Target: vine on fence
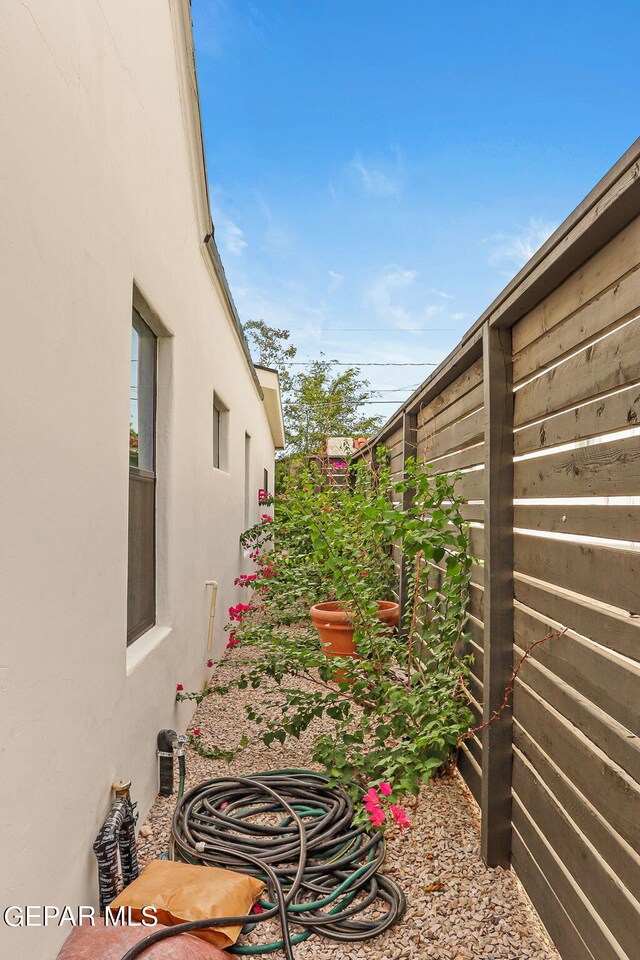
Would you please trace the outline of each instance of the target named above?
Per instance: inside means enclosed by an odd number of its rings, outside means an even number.
[[[178,699],[200,699],[209,694],[224,696],[232,688],[266,688],[261,705],[248,704],[246,710],[266,745],[299,737],[316,721],[325,721],[314,728],[313,759],[325,766],[331,777],[357,794],[367,786],[393,782],[396,793],[412,793],[449,762],[473,716],[459,684],[468,674],[471,660],[465,652],[464,630],[471,559],[468,552],[468,525],[462,515],[453,477],[429,475],[416,460],[408,461],[403,479],[394,479],[382,452],[375,470],[364,461],[349,465],[350,484],[334,483],[311,468],[286,479],[271,511],[241,537],[255,565],[255,573],[242,577],[238,583],[253,594],[250,602],[231,608],[229,630],[238,669],[226,685],[212,679],[200,693],[178,693]],[[325,658],[308,618],[309,607],[322,600],[337,600],[350,613],[358,658]],[[405,611],[409,634],[399,635],[379,621],[377,600],[391,598],[394,574],[392,548],[401,542],[412,586]],[[407,489],[414,491],[409,505],[402,507]]]
[[[336,482],[311,468],[285,480],[275,500],[260,490],[261,519],[240,538],[254,565],[254,572],[240,576],[236,584],[251,593],[250,601],[230,607],[227,631],[237,670],[224,685],[214,675],[201,692],[177,692],[177,700],[227,695],[231,689],[265,688],[259,706],[249,701],[245,711],[265,744],[282,743],[312,728],[313,759],[356,796],[380,784],[393,783],[396,794],[417,793],[421,784],[451,764],[462,741],[497,720],[506,709],[520,666],[536,645],[559,633],[551,633],[528,647],[505,692],[504,701],[489,720],[473,728],[466,684],[471,664],[465,633],[470,572],[469,527],[455,492],[455,476],[432,475],[414,459],[408,461],[402,479],[393,478],[385,452],[380,450],[375,470],[363,460],[349,466],[350,483]],[[322,600],[338,600],[351,617],[358,657],[354,658],[325,658],[308,616],[309,607]],[[390,598],[394,579],[393,550],[401,544],[410,585],[404,613],[405,631],[398,634],[378,620],[378,600]],[[221,756],[198,737],[193,744],[204,755]],[[239,751],[248,745],[246,736],[238,744]]]

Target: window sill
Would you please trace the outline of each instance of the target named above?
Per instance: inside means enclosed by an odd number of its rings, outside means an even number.
[[[156,625],[143,634],[127,647],[126,656],[126,670],[127,676],[131,675],[136,669],[172,632],[172,628],[168,626],[162,626]]]

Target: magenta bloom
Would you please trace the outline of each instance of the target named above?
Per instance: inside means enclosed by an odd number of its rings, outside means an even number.
[[[380,798],[378,792],[373,788],[369,788],[365,795],[365,804],[368,800],[376,806],[380,806]]]
[[[184,690],[184,686],[180,683],[179,682],[176,686],[176,691],[179,692],[183,691]]]
[[[393,791],[392,785],[387,782],[382,782],[379,787],[381,793],[385,796],[390,796]]]
[[[378,807],[372,810],[369,814],[369,819],[372,825],[376,827],[380,827],[385,820],[385,815],[382,809]]]
[[[192,735],[195,737],[200,737],[201,735],[201,729],[199,728],[194,728],[192,732]]]
[[[208,668],[212,668],[214,665],[214,661],[210,659],[209,659],[206,664]]]
[[[273,521],[273,517],[272,517],[268,514],[261,514],[261,519],[263,523],[272,523]]]
[[[402,829],[411,827],[411,824],[404,809],[394,804],[390,804],[390,809],[396,824]]]

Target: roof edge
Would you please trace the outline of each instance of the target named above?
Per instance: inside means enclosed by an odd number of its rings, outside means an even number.
[[[259,398],[264,399],[239,316],[230,289],[214,237],[215,228],[211,214],[207,172],[194,47],[190,0],[170,0],[176,58],[180,82],[180,97],[188,144],[198,231],[204,247],[203,254],[211,266],[229,313],[229,319],[236,334]]]

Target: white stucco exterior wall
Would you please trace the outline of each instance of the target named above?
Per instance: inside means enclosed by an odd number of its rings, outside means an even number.
[[[266,413],[230,318],[228,305],[203,252],[193,173],[194,158],[186,134],[173,26],[180,0],[5,0],[0,9],[0,163],[1,169],[0,284],[2,288],[0,551],[0,695],[3,786],[1,903],[6,904],[97,904],[97,873],[91,845],[110,803],[113,779],[133,779],[132,795],[144,817],[157,791],[155,736],[161,727],[185,728],[191,707],[174,703],[176,682],[195,689],[204,681],[210,595],[205,580],[219,581],[214,653],[224,650],[226,609],[241,596],[232,583],[243,563],[238,541],[245,514],[245,433],[251,434],[250,512],[258,518],[257,492],[266,466],[273,478],[274,445]],[[157,447],[158,625],[126,650],[129,392],[132,291],[135,283],[168,333],[160,342]],[[69,929],[10,929],[0,922],[0,955],[32,960],[52,959]],[[229,470],[225,473],[212,467],[212,400],[214,389],[229,408]]]

